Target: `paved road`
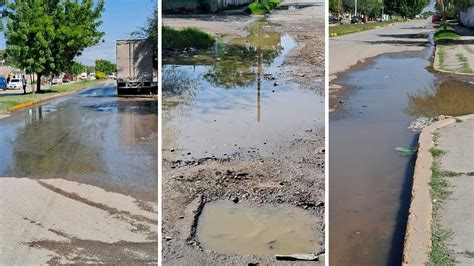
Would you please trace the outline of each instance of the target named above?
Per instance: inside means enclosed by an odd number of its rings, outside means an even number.
[[[426,38],[421,38],[420,34],[426,34],[433,30],[432,25],[430,20],[417,20],[405,23],[398,23],[390,26],[372,30],[355,33],[329,39],[329,51],[330,57],[329,70],[330,80],[334,79],[337,73],[342,72],[357,64],[358,62],[384,53],[408,51],[421,51],[426,45]]]
[[[440,158],[440,168],[444,171],[448,171],[458,173],[458,176],[450,177],[445,177],[452,187],[450,189],[452,193],[439,212],[441,228],[452,232],[452,237],[447,240],[449,247],[453,252],[456,259],[460,265],[474,265],[474,258],[472,255],[474,252],[474,227],[471,225],[474,220],[474,210],[472,207],[474,203],[473,191],[474,187],[474,163],[474,115],[469,115],[461,122],[439,129],[439,149],[446,151],[445,155]]]
[[[60,98],[45,104],[14,113],[0,120],[0,231],[0,262],[13,265],[56,263],[144,263],[156,261],[157,247],[157,104],[155,100],[143,98],[117,98],[114,85],[102,85],[70,96]]]

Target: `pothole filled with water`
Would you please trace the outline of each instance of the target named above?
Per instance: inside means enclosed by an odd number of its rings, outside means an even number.
[[[318,242],[321,238],[321,232],[318,228],[317,218],[301,208],[287,205],[256,205],[246,202],[236,204],[230,201],[221,200],[207,203],[204,207],[198,221],[197,236],[202,246],[225,254],[272,256],[276,254],[317,253]]]

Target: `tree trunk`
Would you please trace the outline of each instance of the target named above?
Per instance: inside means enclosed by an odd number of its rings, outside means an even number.
[[[37,73],[36,87],[36,91],[38,94],[41,90],[41,79],[42,75],[39,73]]]

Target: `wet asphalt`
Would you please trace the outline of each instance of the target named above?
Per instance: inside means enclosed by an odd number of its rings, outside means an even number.
[[[43,104],[12,113],[9,117],[0,120],[0,177],[12,177],[38,179],[60,178],[100,187],[106,190],[130,195],[136,198],[155,202],[157,198],[157,148],[158,123],[156,98],[135,97],[131,98],[118,97],[114,84],[108,84],[90,88],[69,96],[59,98]]]

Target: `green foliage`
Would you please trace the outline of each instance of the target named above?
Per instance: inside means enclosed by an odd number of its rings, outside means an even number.
[[[339,14],[343,12],[343,1],[341,0],[329,0],[329,10],[330,12]]]
[[[86,66],[78,62],[74,61],[69,67],[67,71],[68,72],[72,73],[75,77],[76,76],[84,72],[86,72]]]
[[[100,59],[95,61],[95,71],[98,72],[102,72],[106,74],[111,74],[117,71],[117,68],[116,64],[111,63],[110,61]],[[97,76],[97,73],[96,74]]]
[[[153,49],[154,54],[153,55],[154,62],[153,63],[154,68],[157,69],[158,67],[158,11],[157,9],[153,9],[153,13],[151,17],[149,17],[145,26],[141,27],[136,31],[131,34],[133,38],[136,38],[145,39],[151,43],[152,43]],[[152,1],[153,6],[157,6],[157,5],[156,1]]]
[[[386,26],[392,23],[393,22],[372,22],[374,23],[356,24],[350,24],[338,25],[329,27],[329,32],[330,36],[338,35],[337,36],[358,32],[377,28]]]
[[[451,25],[447,24],[444,24],[439,27],[439,30],[435,33],[433,38],[436,44],[446,44],[459,40],[459,36]]]
[[[210,35],[195,28],[188,28],[181,30],[176,30],[169,27],[164,26],[162,29],[162,47],[165,49],[182,49],[194,47],[195,48],[208,48],[216,41]]]
[[[104,1],[83,0],[79,1],[60,0],[54,1],[32,0],[18,0],[6,4],[5,14],[6,18],[6,25],[5,36],[8,56],[16,67],[31,73],[37,73],[39,77],[51,74],[56,75],[69,69],[73,63],[73,59],[82,53],[85,48],[99,44],[105,34],[97,29],[101,24],[100,18],[104,8]],[[40,90],[40,82],[36,89]]]
[[[266,1],[265,0],[258,2],[254,2],[250,4],[249,4],[248,8],[249,8],[251,13],[257,15],[261,15],[269,13],[270,11],[279,5],[282,1],[280,0],[270,0]]]

